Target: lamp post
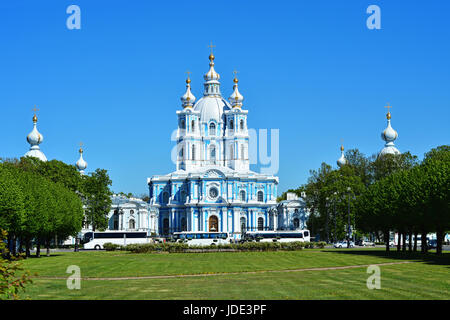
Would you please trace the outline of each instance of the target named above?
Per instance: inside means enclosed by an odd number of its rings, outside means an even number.
[[[350,196],[351,188],[349,187],[347,188],[348,194],[348,222],[347,243],[347,248],[350,248],[350,234],[351,230],[350,223]]]
[[[328,213],[329,206],[329,202],[330,198],[328,197],[326,197],[326,214],[325,219],[326,217],[325,224],[326,239],[326,243],[330,242],[329,241],[329,232],[328,221],[329,211]]]

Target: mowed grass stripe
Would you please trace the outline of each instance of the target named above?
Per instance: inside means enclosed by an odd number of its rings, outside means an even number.
[[[391,262],[378,264],[349,266],[331,267],[316,268],[296,269],[267,270],[234,272],[212,273],[189,274],[169,275],[141,276],[133,277],[108,277],[104,278],[92,277],[82,277],[81,280],[92,281],[111,281],[132,280],[155,279],[171,278],[190,277],[222,276],[225,275],[248,274],[270,273],[273,272],[279,273],[280,272],[294,272],[317,271],[340,270],[344,269],[359,268],[366,268],[369,266],[382,266],[400,264],[412,263],[415,261],[403,261],[401,262]],[[65,279],[68,277],[34,277],[37,278],[50,280],[53,279]]]
[[[23,264],[25,268],[42,277],[67,277],[66,270],[69,265],[79,265],[83,277],[130,277],[168,275],[237,272],[293,269],[330,267],[373,264],[399,261],[398,257],[380,255],[381,251],[374,251],[375,255],[344,254],[329,250],[304,250],[291,252],[239,252],[172,254],[127,254],[112,252],[68,252],[54,255],[50,257],[32,258],[25,260]]]
[[[82,281],[81,290],[67,290],[65,280],[35,280],[34,286],[30,287],[27,293],[30,298],[35,299],[449,299],[450,285],[448,265],[430,264],[424,262],[398,265],[387,265],[381,267],[381,290],[370,290],[365,286],[368,275],[365,268],[337,270],[294,272],[288,272],[253,274],[227,275],[220,277],[199,277],[110,281]],[[424,273],[432,276],[423,277]]]

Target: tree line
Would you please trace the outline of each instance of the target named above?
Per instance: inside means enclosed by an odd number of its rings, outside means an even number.
[[[442,253],[442,244],[445,231],[450,230],[449,196],[450,184],[449,166],[450,162],[450,146],[444,144],[426,153],[422,162],[409,152],[397,155],[389,154],[381,156],[374,155],[367,157],[356,149],[348,150],[345,155],[348,164],[334,170],[330,164],[322,163],[319,169],[311,171],[307,183],[294,190],[288,190],[303,196],[310,213],[307,224],[309,230],[327,242],[349,238],[349,225],[352,231],[356,229],[356,236],[360,238],[372,234],[389,249],[390,232],[397,232],[403,242],[402,248],[406,250],[406,235],[409,239],[409,250],[417,250],[418,234],[423,238],[421,250],[427,252],[426,239],[427,233],[436,232],[438,254]],[[279,200],[286,198],[285,192]],[[414,248],[411,239],[415,239]],[[398,250],[402,249],[399,243]]]
[[[111,204],[111,192],[109,188],[111,181],[105,169],[99,169],[88,175],[81,175],[73,165],[69,165],[57,160],[43,162],[36,158],[24,157],[20,159],[0,159],[0,228],[6,231],[8,236],[7,241],[12,255],[17,255],[16,246],[18,242],[19,251],[25,251],[26,256],[30,256],[30,250],[35,244],[36,248],[36,257],[40,256],[41,247],[46,247],[48,255],[51,242],[57,244],[59,240],[64,240],[71,236],[76,236],[82,229],[83,223],[88,224],[94,229],[104,230],[107,226],[107,217]]]

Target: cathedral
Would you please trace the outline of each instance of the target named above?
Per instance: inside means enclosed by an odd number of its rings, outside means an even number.
[[[186,91],[181,98],[181,110],[177,110],[177,148],[176,171],[166,175],[158,175],[148,178],[150,205],[158,209],[159,215],[159,233],[164,237],[174,232],[185,231],[226,232],[237,240],[245,230],[271,230],[277,225],[277,214],[276,205],[278,177],[256,173],[249,169],[249,136],[247,124],[248,111],[243,108],[243,97],[238,88],[238,80],[235,74],[233,89],[228,101],[222,96],[220,86],[220,76],[214,69],[214,56],[211,52],[208,72],[204,76],[204,95],[197,101],[191,90],[189,76],[186,81]]]
[[[166,175],[158,175],[147,179],[150,199],[148,203],[138,199],[117,195],[112,195],[112,206],[108,215],[108,230],[147,231],[149,235],[168,236],[174,232],[187,231],[225,232],[236,239],[240,238],[243,232],[258,230],[280,230],[303,228],[308,214],[302,199],[293,198],[276,204],[278,177],[258,173],[250,170],[249,153],[249,136],[247,124],[248,111],[243,108],[243,97],[238,88],[238,80],[235,75],[233,89],[228,101],[222,97],[220,89],[220,75],[214,70],[214,55],[210,54],[209,70],[204,76],[204,96],[197,101],[191,90],[189,76],[186,82],[186,91],[181,98],[181,110],[177,110],[177,146],[176,171]],[[33,129],[27,137],[31,149],[24,155],[48,161],[39,146],[44,139],[37,129],[37,115],[33,116]],[[83,149],[79,148],[79,160],[74,163],[80,174],[84,174],[88,164],[83,157]],[[90,225],[86,222],[81,233],[91,231]],[[73,243],[72,237],[66,244]]]
[[[186,231],[225,232],[237,240],[245,231],[304,229],[309,215],[304,199],[293,194],[288,194],[287,200],[276,203],[277,195],[278,177],[259,173],[250,170],[249,154],[249,135],[247,123],[248,110],[244,109],[243,103],[244,99],[238,88],[238,80],[235,73],[232,93],[227,100],[222,96],[220,86],[220,76],[214,69],[214,54],[209,55],[209,69],[204,76],[204,87],[203,96],[198,101],[191,91],[189,75],[186,81],[186,90],[181,99],[181,108],[177,111],[176,170],[166,175],[156,175],[147,179],[150,199],[148,203],[136,198],[128,198],[122,195],[112,195],[113,204],[108,215],[108,230],[145,231],[150,235],[169,236],[174,232]],[[43,136],[37,129],[37,118],[36,113],[33,117],[33,129],[26,137],[31,149],[24,155],[47,161],[45,154],[41,151],[39,146],[43,141]],[[393,144],[398,135],[391,125],[391,112],[386,115],[387,127],[380,136],[387,143],[377,156],[401,153]],[[74,164],[81,174],[85,174],[87,163],[83,157],[83,149],[79,148],[79,160]],[[344,147],[341,145],[341,156],[336,163],[340,167],[348,163],[344,153]],[[90,231],[90,226],[86,223],[81,233]]]

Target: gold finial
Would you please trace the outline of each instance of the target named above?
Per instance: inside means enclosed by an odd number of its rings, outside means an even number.
[[[234,70],[233,72],[234,76],[234,80],[233,80],[235,84],[237,84],[239,80],[237,78],[237,74],[239,71]]]
[[[38,120],[36,114],[37,110],[38,111],[40,110],[36,108],[36,104],[35,107],[31,110],[34,111],[33,121],[35,124]]]
[[[83,144],[81,141],[79,144],[80,146],[79,153],[83,153],[83,149],[82,148]]]
[[[186,80],[186,83],[189,84],[190,84],[191,80],[190,81],[190,76],[191,72],[189,71],[190,70],[186,71],[186,73],[188,76]]]
[[[344,147],[341,143],[340,151],[341,149],[341,152],[344,151]]]
[[[210,47],[211,52],[209,58],[211,62],[213,61],[215,57],[214,56],[213,51],[213,47],[217,47],[216,46],[212,44],[212,40],[210,44],[208,47]]]
[[[390,106],[389,102],[387,106],[384,107],[388,109],[388,114],[387,112],[386,116],[389,121],[391,118],[390,108],[392,108],[392,106]]]

